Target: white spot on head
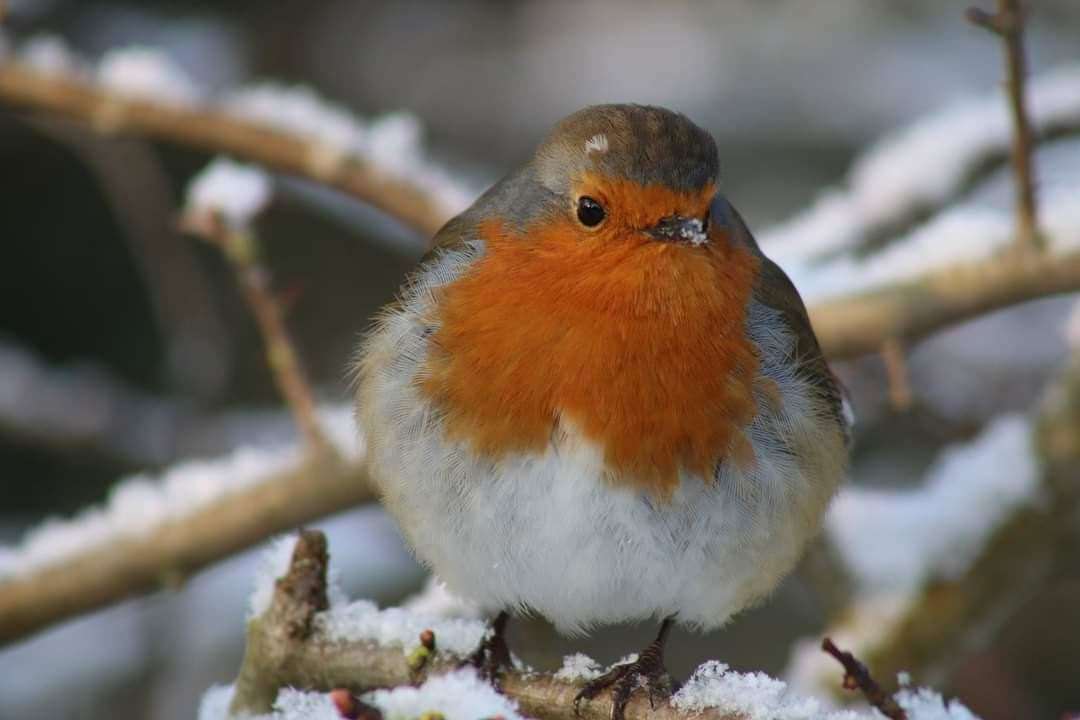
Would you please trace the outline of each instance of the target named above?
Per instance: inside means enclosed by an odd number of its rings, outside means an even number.
[[[585,144],[585,151],[587,155],[595,152],[602,153],[606,153],[609,148],[608,140],[606,134],[596,134],[589,138]]]

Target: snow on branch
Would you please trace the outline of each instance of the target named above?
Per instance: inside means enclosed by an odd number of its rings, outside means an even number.
[[[831,189],[806,210],[787,221],[766,231],[761,237],[763,247],[782,267],[819,261],[835,254],[901,234],[957,200],[991,171],[1005,164],[1011,155],[1011,125],[1002,89],[982,97],[961,101],[885,136],[855,161],[845,189]],[[1028,107],[1034,139],[1043,140],[1080,133],[1080,65],[1069,65],[1031,78],[1027,89]]]
[[[1080,289],[1080,184],[1073,182],[1041,195],[1040,223],[1049,245],[1044,253],[1009,253],[1015,245],[1012,214],[984,208],[959,207],[945,212],[882,251],[864,259],[840,256],[816,266],[794,264],[787,269],[809,306],[812,322],[826,355],[834,360],[879,351],[887,340],[916,340],[939,329],[1011,305]]]
[[[335,456],[307,455],[296,445],[277,448],[239,448],[219,460],[183,462],[158,477],[136,476],[116,485],[104,506],[88,508],[70,520],[51,520],[31,531],[19,546],[0,548],[0,643],[10,641],[71,615],[85,612],[130,596],[177,584],[194,571],[275,534],[373,498],[360,452],[353,450],[351,412],[344,409],[322,412],[322,418],[337,449]]]
[[[1080,453],[1080,354],[1075,354],[1063,373],[1051,383],[1034,417],[1006,416],[994,422],[971,442],[945,451],[917,490],[895,491],[850,488],[842,492],[829,512],[826,527],[831,544],[842,554],[856,586],[855,600],[827,631],[839,644],[853,649],[880,675],[909,671],[919,677],[944,676],[964,654],[956,649],[975,647],[994,636],[1022,602],[1054,579],[1054,568],[1070,567],[1076,544],[1065,537],[1080,507],[1080,487],[1075,482]],[[802,691],[813,692],[832,687],[834,666],[821,658],[817,641],[809,639],[796,644],[787,676]]]
[[[473,720],[487,717],[601,720],[610,714],[610,701],[601,696],[576,712],[573,699],[585,680],[596,672],[596,664],[582,654],[567,659],[559,672],[547,674],[519,666],[500,675],[501,695],[460,664],[486,632],[486,625],[476,620],[438,618],[400,609],[380,610],[365,600],[346,605],[326,579],[329,565],[325,540],[320,532],[303,532],[292,544],[292,561],[277,580],[265,610],[249,622],[245,656],[236,684],[209,689],[201,705],[199,720],[225,720],[230,717],[255,717],[264,720],[302,720],[342,717],[334,700],[359,695],[358,701],[389,719],[440,715],[448,720]],[[651,706],[648,698],[637,697],[626,707],[626,718],[720,720],[870,720],[875,714],[848,710],[831,712],[823,701],[795,693],[785,683],[761,673],[740,673],[715,660],[703,664],[671,699]],[[974,717],[959,702],[946,703],[933,691],[903,689],[895,698],[911,720],[966,720]]]
[[[309,88],[261,84],[210,100],[160,52],[140,47],[109,51],[95,68],[77,60],[60,40],[52,36],[28,40],[11,59],[0,58],[0,101],[32,110],[46,111],[83,122],[103,132],[124,132],[178,143],[254,162],[270,170],[303,177],[350,194],[430,236],[449,218],[464,208],[474,195],[427,158],[423,148],[420,123],[408,114],[395,114],[367,122],[324,100]]]

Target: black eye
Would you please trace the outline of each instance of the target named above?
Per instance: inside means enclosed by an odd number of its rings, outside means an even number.
[[[582,224],[588,227],[594,227],[600,224],[605,218],[606,214],[604,208],[594,199],[583,195],[578,201],[577,217]]]

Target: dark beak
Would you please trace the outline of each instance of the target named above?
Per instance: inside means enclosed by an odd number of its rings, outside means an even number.
[[[649,235],[660,241],[699,246],[706,244],[709,240],[707,221],[697,218],[689,218],[676,215],[663,218],[653,227],[647,231]]]

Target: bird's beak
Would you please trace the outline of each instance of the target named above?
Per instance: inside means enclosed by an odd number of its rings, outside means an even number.
[[[663,218],[654,226],[647,231],[650,236],[660,241],[697,246],[705,245],[709,240],[706,224],[702,219],[676,215]]]

